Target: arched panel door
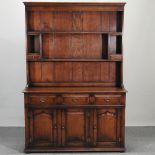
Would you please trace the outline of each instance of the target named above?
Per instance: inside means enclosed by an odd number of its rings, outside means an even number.
[[[120,141],[120,127],[121,123],[120,114],[120,109],[116,108],[97,108],[99,109],[95,109],[93,115],[93,126],[92,124],[93,131],[93,135],[92,133],[93,139],[93,144],[97,146],[115,146],[119,145]]]
[[[30,120],[30,145],[37,146],[55,146],[57,142],[57,136],[56,138],[57,128],[56,112],[55,110],[39,109],[33,109],[32,111],[31,109],[30,117],[29,122]]]

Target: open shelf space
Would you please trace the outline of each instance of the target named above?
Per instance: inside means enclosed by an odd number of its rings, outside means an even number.
[[[46,31],[65,32],[87,32],[85,31],[94,32],[122,32],[123,12],[124,11],[120,11],[112,12],[114,11],[96,12],[98,11],[94,12],[89,11],[85,12],[78,12],[74,11],[70,12],[59,12],[51,11],[35,12],[31,11],[27,13],[28,24],[27,30],[30,31]]]
[[[40,35],[36,34],[32,34],[34,35],[29,35],[27,39],[28,40],[27,47],[28,53],[32,53],[35,54],[40,52]]]
[[[90,58],[97,59],[107,59],[108,57],[108,35],[106,34],[43,34],[42,37],[42,58],[49,59],[71,59],[69,58],[77,59],[82,59],[80,58],[88,59],[92,59]]]
[[[28,53],[33,54],[39,54],[42,59],[47,59],[51,60],[52,59],[82,59],[82,58],[86,60],[87,59],[91,60],[92,59],[99,60],[101,59],[105,60],[109,59],[115,61],[121,61],[122,59],[122,37],[120,33],[109,33],[111,34],[105,33],[68,33],[70,34],[64,33],[45,33],[31,32],[28,36]],[[35,60],[39,59],[39,56],[32,55],[28,57],[28,60]]]
[[[109,51],[109,55],[114,54],[122,54],[122,36],[116,35],[118,36],[110,35],[109,36],[109,49],[108,53]]]
[[[120,11],[119,10],[116,14],[116,28],[117,26],[116,31],[118,32],[122,32],[123,24],[123,18],[124,14],[123,16],[124,12]]]
[[[64,12],[60,11],[59,13],[54,11],[36,12],[38,11],[28,11],[27,16],[27,26],[28,48],[28,53],[33,54],[28,56],[28,60],[40,60],[51,61],[49,60],[56,61],[53,59],[64,61],[68,60],[73,59],[81,61],[122,61],[122,34],[123,18],[124,12],[120,10],[116,11],[92,12],[89,11],[85,12],[78,12],[74,11],[70,12]],[[32,55],[37,53],[39,55]]]

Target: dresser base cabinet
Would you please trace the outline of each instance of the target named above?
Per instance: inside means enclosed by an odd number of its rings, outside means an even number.
[[[121,92],[90,92],[77,92],[67,91],[67,93],[63,92],[54,92],[54,88],[52,92],[30,91],[29,93],[29,87],[25,91],[25,108],[26,144],[25,152],[56,152],[85,151],[124,151],[124,132],[125,98],[125,90]]]

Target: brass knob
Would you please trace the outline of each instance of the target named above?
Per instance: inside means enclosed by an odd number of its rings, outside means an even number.
[[[64,129],[66,127],[63,126],[60,128]]]
[[[110,102],[110,99],[108,98],[105,99],[106,102]]]
[[[43,97],[41,97],[40,100],[40,102],[44,103],[45,102],[45,98]]]

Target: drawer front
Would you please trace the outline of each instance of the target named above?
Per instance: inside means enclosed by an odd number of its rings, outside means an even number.
[[[109,105],[117,105],[121,104],[121,95],[101,95],[97,94],[99,95],[95,95],[95,104],[99,104],[104,105],[102,104]]]
[[[35,95],[37,96],[34,95],[30,96],[29,100],[30,98],[30,103],[33,104],[55,104],[56,102],[56,96],[54,95]]]
[[[66,94],[64,95],[63,96],[63,104],[74,105],[84,105],[89,103],[89,95],[85,94],[74,94],[76,95],[72,94]]]
[[[88,94],[64,94],[58,95],[54,94],[52,95],[30,95],[29,99],[29,103],[32,104],[56,104],[73,105],[86,105],[90,104],[103,105],[120,105],[121,103],[121,95],[112,95],[96,94],[92,96]]]

